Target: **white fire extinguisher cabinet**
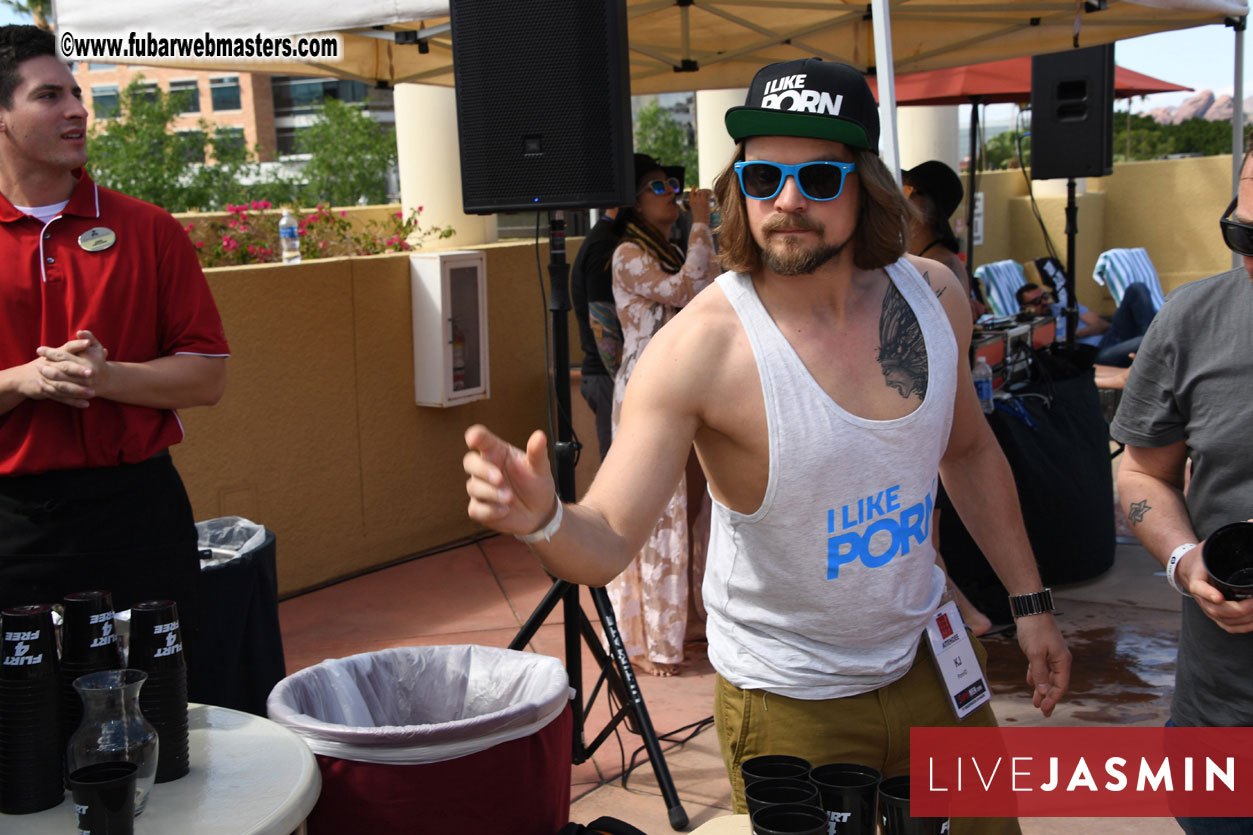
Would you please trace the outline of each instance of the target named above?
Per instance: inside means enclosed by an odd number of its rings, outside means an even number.
[[[486,262],[483,252],[469,250],[411,254],[411,291],[415,388],[415,403],[423,406],[448,407],[486,398],[490,396],[486,299]]]

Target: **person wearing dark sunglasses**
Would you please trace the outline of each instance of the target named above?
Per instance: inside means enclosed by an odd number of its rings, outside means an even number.
[[[739,764],[748,757],[783,751],[817,762],[869,762],[889,774],[909,771],[909,727],[959,724],[921,636],[940,609],[947,585],[932,539],[933,511],[941,474],[953,503],[1008,589],[1035,705],[1048,717],[1068,686],[1070,661],[1025,532],[1011,471],[976,398],[967,357],[971,334],[970,310],[960,282],[940,263],[906,254],[906,229],[913,210],[878,154],[878,107],[861,72],[846,65],[806,59],[767,66],[756,74],[744,106],[729,109],[724,120],[737,149],[716,183],[722,275],[656,333],[633,367],[610,452],[582,501],[566,505],[555,497],[544,433],[533,433],[522,450],[478,425],[467,430],[468,513],[473,519],[526,540],[550,572],[578,584],[601,585],[613,579],[652,535],[694,444],[714,499],[703,594],[710,662],[718,673],[714,714],[737,812],[746,810]],[[1018,833],[1016,820],[953,820],[953,833]],[[963,725],[996,725],[985,704],[959,722]],[[968,659],[982,651],[973,640]]]
[[[1110,433],[1126,446],[1118,472],[1118,495],[1139,540],[1166,567],[1166,579],[1183,597],[1176,677],[1171,707],[1171,724],[1188,727],[1253,726],[1253,599],[1227,600],[1211,582],[1202,557],[1203,545],[1218,528],[1253,517],[1253,435],[1244,419],[1253,373],[1253,166],[1247,154],[1240,172],[1238,196],[1218,220],[1222,243],[1244,258],[1241,268],[1183,285],[1169,294],[1143,339],[1131,368]],[[1179,818],[1179,825],[1189,834],[1252,832],[1249,819]],[[1191,480],[1185,483],[1185,469],[1190,463]]]

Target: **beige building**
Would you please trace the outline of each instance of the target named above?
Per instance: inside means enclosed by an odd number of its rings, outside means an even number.
[[[163,67],[116,65],[91,62],[76,70],[84,101],[93,120],[106,119],[118,109],[120,92],[141,75],[145,85],[183,96],[184,110],[174,124],[175,130],[200,131],[202,120],[238,133],[241,141],[249,148],[256,148],[261,161],[270,161],[295,152],[297,134],[316,119],[317,107],[328,97],[351,103],[360,103],[375,120],[388,125],[395,122],[391,90],[370,87],[360,82],[323,78],[309,78],[220,70],[198,71]]]

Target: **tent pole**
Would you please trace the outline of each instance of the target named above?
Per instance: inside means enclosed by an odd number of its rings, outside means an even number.
[[[966,271],[973,285],[975,264],[973,252],[974,242],[975,199],[977,182],[977,164],[979,117],[979,106],[985,97],[977,95],[970,97],[971,102],[970,139],[970,153],[968,177],[969,183],[966,198]]]
[[[872,19],[875,51],[875,65],[879,99],[880,120],[882,126],[880,143],[882,160],[899,185],[901,180],[896,114],[896,104],[890,18],[888,0],[871,0]]]
[[[1244,143],[1243,139],[1244,127],[1243,103],[1244,99],[1243,82],[1244,63],[1243,59],[1245,18],[1239,18],[1235,23],[1235,43],[1233,95],[1232,140],[1232,197],[1238,196],[1240,170],[1244,152]],[[1241,266],[1241,257],[1238,253],[1232,252],[1232,265],[1235,269]]]

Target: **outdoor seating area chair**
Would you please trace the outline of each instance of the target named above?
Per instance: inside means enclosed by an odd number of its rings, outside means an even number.
[[[982,283],[985,299],[990,310],[996,316],[1014,316],[1019,310],[1019,305],[1015,295],[1016,291],[1026,283],[1023,267],[1015,260],[1004,260],[978,266],[974,272],[974,278]]]
[[[1160,309],[1165,299],[1157,272],[1145,248],[1144,247],[1112,249],[1102,253],[1097,260],[1093,276],[1097,284],[1107,287],[1117,307],[1121,303],[1126,289],[1132,282],[1140,282],[1146,285],[1149,290],[1155,311]]]

